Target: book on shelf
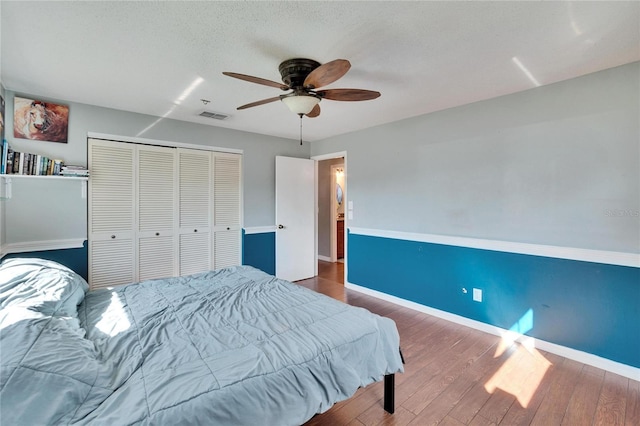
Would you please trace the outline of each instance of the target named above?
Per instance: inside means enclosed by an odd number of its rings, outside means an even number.
[[[5,138],[4,140],[3,138],[2,145],[2,160],[0,166],[0,173],[5,174],[7,169],[6,168],[8,156],[8,150],[9,148],[8,143]]]
[[[2,163],[5,164],[5,173],[8,174],[12,174],[13,172],[14,154],[13,150],[9,148],[7,152],[7,160]]]
[[[55,175],[60,175],[63,162],[60,160],[54,160],[54,164],[52,174]]]
[[[66,176],[89,177],[89,170],[83,166],[65,165],[63,160],[49,158],[43,155],[16,151],[11,148],[5,139],[3,140],[1,149],[0,174],[13,174],[41,176],[55,176],[57,175]]]
[[[70,165],[63,165],[61,169],[61,174],[65,176],[73,176],[88,177],[89,175],[89,171],[86,167],[82,166]]]
[[[19,165],[18,174],[25,174],[25,167],[27,160],[27,155],[24,153],[20,152],[19,155]]]
[[[19,174],[19,167],[21,160],[21,153],[19,152],[14,152],[14,165],[12,173],[17,174]]]

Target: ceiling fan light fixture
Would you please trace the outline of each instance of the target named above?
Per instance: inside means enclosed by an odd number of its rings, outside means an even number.
[[[293,112],[298,115],[302,115],[310,113],[313,108],[320,102],[320,98],[312,95],[308,95],[292,94],[294,95],[285,96],[281,97],[282,102]]]

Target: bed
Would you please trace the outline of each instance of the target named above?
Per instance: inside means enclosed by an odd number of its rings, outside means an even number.
[[[188,276],[148,281],[104,290],[88,291],[87,283],[72,271],[56,263],[39,259],[9,259],[0,264],[0,422],[15,425],[66,424],[119,425],[138,424],[301,425],[315,414],[328,410],[334,403],[351,397],[358,388],[385,378],[385,409],[392,412],[393,374],[403,371],[399,348],[399,336],[394,322],[243,265]]]

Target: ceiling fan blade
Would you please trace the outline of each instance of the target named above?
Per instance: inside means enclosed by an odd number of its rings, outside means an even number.
[[[338,59],[324,64],[313,70],[305,79],[303,85],[306,88],[311,89],[323,87],[334,82],[344,76],[351,66],[348,60]]]
[[[314,107],[306,116],[310,118],[314,118],[319,116],[321,111],[319,103],[318,105],[317,103]]]
[[[280,96],[276,96],[278,97],[269,98],[258,101],[244,105],[241,106],[237,108],[237,110],[241,110],[261,105],[269,103],[280,100]]]
[[[325,99],[333,100],[338,101],[358,101],[371,100],[377,98],[381,95],[378,91],[374,91],[359,89],[330,89],[326,90],[315,92],[320,96]]]
[[[224,75],[251,82],[254,83],[268,86],[278,88],[284,91],[290,89],[285,85],[284,84],[261,78],[238,73],[228,72],[223,72]]]

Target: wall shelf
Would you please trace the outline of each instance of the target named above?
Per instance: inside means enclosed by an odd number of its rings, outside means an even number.
[[[12,179],[34,179],[62,181],[81,181],[81,198],[86,199],[87,197],[87,187],[88,177],[82,176],[73,176],[51,175],[33,175],[11,174],[0,174],[0,179],[4,180],[5,189],[1,200],[10,200],[12,197]]]
[[[56,179],[75,180],[88,181],[88,177],[80,176],[73,176],[51,175],[33,175],[11,174],[0,174],[0,178],[7,179],[19,178],[20,179],[26,178],[27,179]]]

